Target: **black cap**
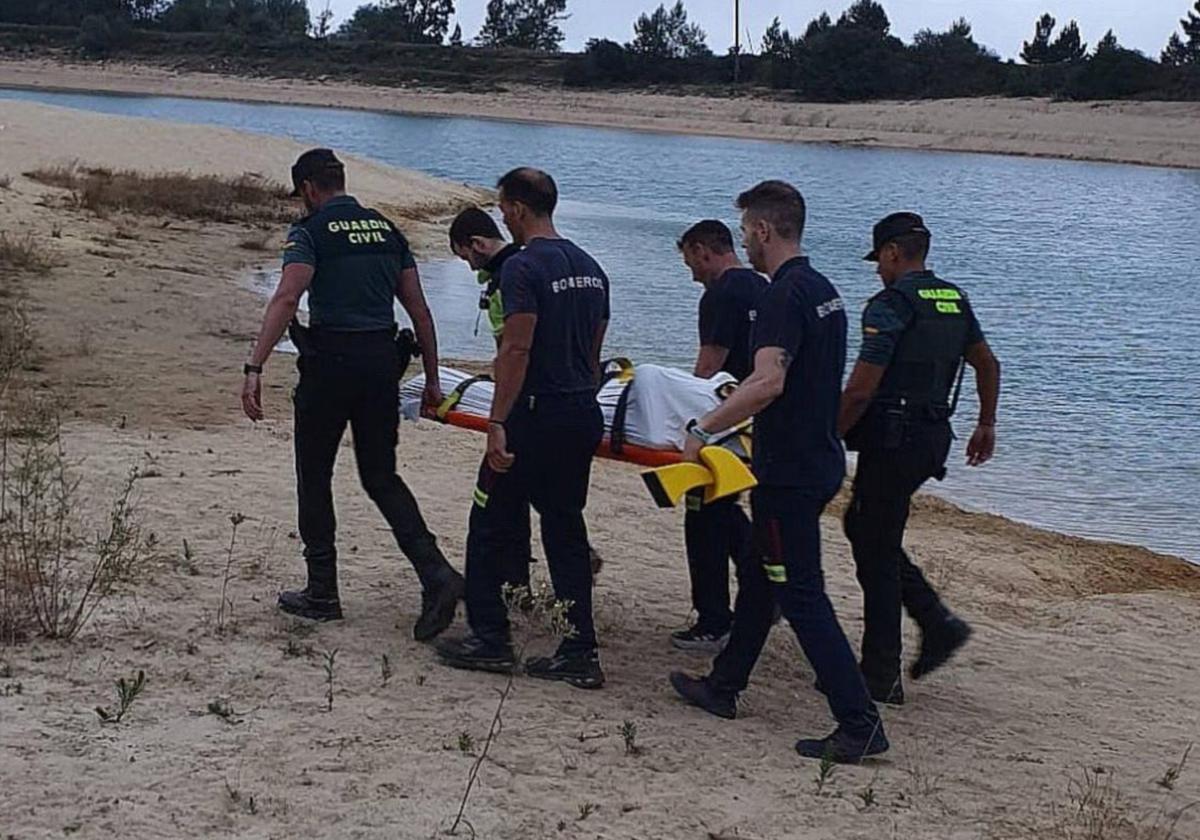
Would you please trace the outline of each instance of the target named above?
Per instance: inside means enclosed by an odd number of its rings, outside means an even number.
[[[907,212],[898,212],[888,216],[874,226],[873,235],[873,250],[862,259],[869,261],[878,261],[880,250],[886,245],[896,239],[909,234],[922,234],[932,236],[921,216],[915,213]]]
[[[305,180],[309,180],[321,173],[330,170],[343,170],[344,166],[331,149],[319,148],[310,150],[302,154],[291,168],[291,176],[294,189],[292,193],[292,197],[299,197],[301,193],[301,186]]]

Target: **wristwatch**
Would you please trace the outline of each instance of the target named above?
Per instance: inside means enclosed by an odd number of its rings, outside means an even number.
[[[698,424],[698,420],[693,419],[687,425],[686,429],[689,435],[695,438],[706,446],[714,445],[718,441],[718,436],[703,429]]]
[[[261,375],[263,371],[263,366],[246,363],[243,369],[244,375],[256,374]]]

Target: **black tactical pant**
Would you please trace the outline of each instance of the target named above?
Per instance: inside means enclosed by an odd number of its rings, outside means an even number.
[[[603,417],[594,396],[538,397],[532,406],[522,398],[506,423],[508,449],[516,458],[513,466],[507,473],[497,473],[484,463],[470,516],[466,560],[466,607],[471,630],[479,639],[501,646],[509,641],[509,621],[501,591],[505,583],[520,584],[528,580],[530,505],[540,513],[542,542],[556,598],[572,602],[567,616],[576,633],[560,645],[561,654],[591,653],[597,648],[592,611],[592,574],[587,530],[583,514],[587,501],[592,460],[603,434]]]
[[[826,591],[821,561],[820,518],[829,498],[817,498],[793,488],[760,486],[751,492],[755,548],[737,566],[739,585],[731,634],[725,649],[714,660],[710,680],[721,691],[736,693],[744,691],[774,623],[776,603],[790,624],[826,695],[830,710],[840,726],[852,737],[870,739],[882,724]]]
[[[869,448],[859,453],[852,498],[844,518],[845,532],[851,543],[859,581],[863,589],[865,618],[861,666],[868,683],[877,690],[887,690],[899,680],[901,664],[901,611],[902,605],[923,630],[935,628],[951,614],[901,545],[913,495],[929,478],[942,478],[952,438],[949,422],[919,424],[909,429],[901,445],[893,449]]]
[[[752,529],[750,521],[736,498],[721,499],[707,505],[703,503],[703,492],[688,493],[684,530],[693,606],[698,616],[697,625],[701,630],[719,636],[729,631],[732,620],[729,595],[729,569],[731,560],[736,566],[752,549]]]
[[[352,429],[356,465],[363,488],[385,517],[401,550],[410,559],[426,592],[434,590],[454,573],[427,527],[414,496],[396,472],[395,448],[398,440],[400,357],[390,332],[340,333],[313,331],[311,352],[299,359],[300,379],[294,395],[295,449],[299,510],[299,527],[313,596],[330,597],[337,592],[336,522],[331,484],[335,460],[347,425]]]

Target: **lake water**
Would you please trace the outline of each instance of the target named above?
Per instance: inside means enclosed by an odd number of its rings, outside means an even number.
[[[350,111],[181,99],[0,91],[0,98],[18,98],[109,113],[217,125],[291,137],[460,181],[491,186],[498,175],[517,164],[537,165],[555,175],[563,195],[559,227],[602,261],[613,281],[613,323],[606,353],[628,355],[637,360],[687,366],[694,356],[696,303],[700,294],[675,252],[675,238],[693,221],[711,215],[735,224],[732,196],[763,178],[780,177],[798,184],[810,202],[806,249],[856,311],[880,286],[869,264],[862,262],[874,220],[895,209],[917,209],[935,232],[931,266],[969,291],[990,341],[1005,365],[997,460],[982,469],[961,467],[961,441],[947,481],[929,489],[956,502],[1073,534],[1137,543],[1200,561],[1200,387],[1195,346],[1200,340],[1200,307],[1194,289],[1200,277],[1200,172],[979,155],[858,149]],[[469,272],[454,260],[425,265],[426,285],[447,355],[487,357],[492,347],[485,329],[475,336],[477,289]],[[974,390],[967,387],[957,428],[969,435],[974,408]]]

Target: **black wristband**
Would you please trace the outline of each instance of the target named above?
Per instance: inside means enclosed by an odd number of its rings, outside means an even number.
[[[263,371],[263,365],[245,364],[243,369],[244,375],[256,374],[261,375]]]

